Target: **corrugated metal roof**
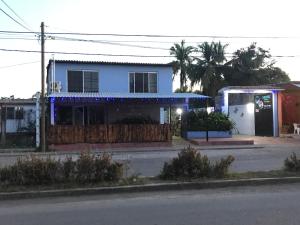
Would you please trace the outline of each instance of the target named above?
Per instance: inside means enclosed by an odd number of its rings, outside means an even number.
[[[165,67],[172,67],[171,63],[165,63],[167,64],[161,63],[147,63],[129,62],[122,62],[104,61],[90,61],[72,60],[56,60],[53,62],[58,63],[64,63],[81,64],[93,64],[110,65],[126,65],[133,66],[131,65],[138,66],[148,66]],[[49,62],[47,68],[48,68],[51,63],[54,60],[49,60]]]
[[[273,91],[277,90],[275,91],[285,90],[279,87],[268,85],[261,85],[259,86],[228,86],[223,88],[218,91],[220,93],[221,93],[227,90],[242,90],[246,91],[261,90],[266,90],[270,91],[275,90]]]
[[[89,98],[118,98],[122,99],[126,98],[128,99],[133,98],[131,99],[144,98],[158,98],[163,99],[174,98],[181,99],[188,98],[201,99],[206,98],[210,98],[210,97],[202,95],[191,93],[172,93],[168,94],[152,93],[131,93],[105,92],[91,93],[65,92],[61,92],[59,93],[53,93],[48,96],[49,97],[53,97],[57,98],[68,97]]]
[[[5,98],[1,98],[0,100],[0,104],[8,104],[15,105],[30,104],[34,104],[36,103],[36,99],[17,99]]]

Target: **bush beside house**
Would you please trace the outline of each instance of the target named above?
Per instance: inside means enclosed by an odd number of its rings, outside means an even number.
[[[210,137],[231,137],[231,131],[234,127],[234,126],[233,122],[229,119],[229,117],[222,113],[218,112],[213,112],[209,114],[207,112],[199,111],[192,111],[187,113],[185,117],[187,126],[186,125],[185,137],[188,138],[201,138],[206,136],[206,131],[208,131]]]
[[[84,151],[77,160],[73,161],[71,157],[63,161],[54,159],[50,157],[44,158],[33,156],[33,155],[23,159],[19,159],[14,165],[0,168],[0,185],[48,185],[60,183],[85,183],[108,182],[116,182],[123,177],[123,164],[117,162],[113,162],[110,155],[106,154],[98,156],[85,152]]]

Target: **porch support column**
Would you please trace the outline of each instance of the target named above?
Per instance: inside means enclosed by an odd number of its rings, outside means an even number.
[[[226,115],[230,114],[229,113],[229,95],[227,91],[224,91],[223,96],[224,105],[222,109],[222,112]]]
[[[160,124],[164,124],[164,107],[160,107]]]
[[[272,94],[273,110],[272,108],[273,114],[273,135],[274,137],[278,137],[279,135],[278,117],[278,93],[274,91],[273,90]]]
[[[51,125],[55,125],[55,116],[54,118],[55,112],[54,111],[55,109],[54,104],[55,104],[51,99],[50,104],[50,117],[51,117],[50,121]]]

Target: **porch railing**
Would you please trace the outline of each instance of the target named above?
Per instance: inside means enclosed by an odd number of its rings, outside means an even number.
[[[171,141],[171,132],[169,124],[137,124],[128,125],[122,124],[112,124],[108,125],[98,125],[82,126],[62,125],[58,125],[50,126],[48,130],[48,144],[63,144],[86,143],[125,143],[132,142],[130,143],[145,142],[162,142]]]

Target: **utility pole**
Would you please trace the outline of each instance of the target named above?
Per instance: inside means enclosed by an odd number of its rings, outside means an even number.
[[[45,61],[44,54],[44,46],[45,42],[44,29],[44,22],[42,22],[41,25],[41,97],[40,95],[41,103],[41,148],[42,152],[45,152],[46,148],[46,143],[45,124],[45,86],[44,88],[45,82],[45,64],[44,59]]]
[[[6,106],[2,105],[1,108],[1,145],[5,146],[6,142]]]

